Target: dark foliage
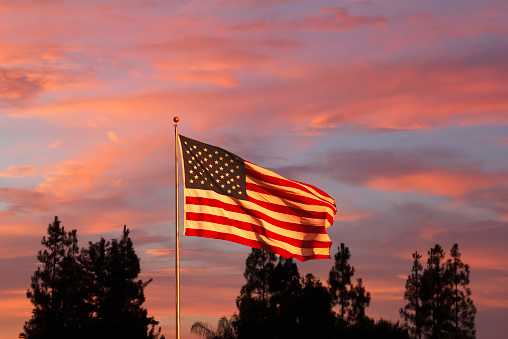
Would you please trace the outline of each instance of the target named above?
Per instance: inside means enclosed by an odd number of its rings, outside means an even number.
[[[43,237],[42,243],[47,249],[40,251],[37,257],[41,265],[32,277],[31,289],[26,294],[34,306],[32,318],[24,324],[24,332],[20,334],[20,338],[34,339],[85,338],[110,338],[155,339],[160,337],[160,327],[156,330],[157,321],[147,315],[147,311],[142,306],[145,300],[144,289],[151,280],[147,282],[136,280],[140,272],[140,261],[135,252],[128,231],[125,226],[121,240],[114,239],[110,242],[103,239],[95,244],[90,243],[88,249],[79,249],[75,230],[67,233],[61,225],[56,216],[54,222],[48,226],[48,238]]]
[[[475,338],[476,334],[474,322],[476,309],[471,298],[471,291],[469,287],[469,266],[461,261],[457,243],[453,246],[450,252],[450,258],[445,262],[445,253],[440,245],[436,245],[428,253],[427,265],[425,270],[419,262],[421,256],[416,251],[413,255],[414,261],[411,275],[407,279],[404,297],[408,302],[400,311],[411,334],[412,338]]]
[[[334,266],[330,269],[328,283],[334,306],[338,304],[339,308],[338,319],[340,328],[355,324],[364,322],[366,319],[365,310],[370,304],[370,293],[366,291],[361,278],[357,279],[357,285],[353,285],[352,281],[355,271],[354,267],[350,265],[349,261],[351,257],[351,255],[348,247],[341,243],[335,256]]]
[[[397,324],[382,320],[376,323],[364,313],[370,302],[370,293],[366,291],[360,278],[355,285],[350,282],[355,270],[348,262],[350,258],[349,249],[342,243],[330,274],[333,288],[325,285],[311,274],[301,277],[296,264],[292,261],[254,248],[247,259],[244,275],[246,282],[236,300],[238,311],[229,321],[226,317],[221,318],[216,330],[210,324],[195,322],[191,331],[207,339],[258,338],[268,339],[301,338],[409,338],[408,331]],[[334,310],[334,305],[339,305],[340,309],[339,317]],[[233,330],[228,326],[233,324]]]
[[[428,308],[424,307],[422,299],[422,272],[423,268],[419,260],[423,257],[417,251],[412,254],[414,260],[411,274],[406,281],[406,287],[404,295],[404,299],[408,301],[404,308],[400,309],[399,313],[406,323],[406,325],[413,338],[421,339],[423,334],[423,327],[425,326],[428,316]]]
[[[348,247],[345,247],[343,243],[341,243],[334,258],[334,264],[329,273],[328,283],[330,287],[330,291],[334,305],[339,305],[339,312],[338,316],[342,326],[346,326],[348,323],[348,315],[351,310],[351,303],[353,298],[352,283],[352,277],[354,276],[355,270],[349,263],[351,256]]]

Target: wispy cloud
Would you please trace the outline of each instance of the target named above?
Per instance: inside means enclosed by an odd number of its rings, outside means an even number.
[[[0,177],[14,177],[18,178],[33,175],[35,174],[35,168],[28,166],[10,166],[6,171],[2,172],[0,172]]]

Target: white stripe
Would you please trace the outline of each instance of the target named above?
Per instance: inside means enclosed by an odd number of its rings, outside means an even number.
[[[310,188],[310,185],[289,179],[288,179],[274,172],[254,164],[249,162],[245,162],[245,167],[259,173],[275,177],[281,179],[289,181],[297,185],[300,185],[310,190],[317,196],[322,200],[324,200],[328,203],[334,205],[335,203],[334,199],[328,196],[325,196],[311,187]]]
[[[332,202],[324,199],[319,195],[316,195],[308,192],[308,190],[287,186],[277,184],[269,181],[265,181],[261,179],[253,177],[246,175],[246,182],[269,188],[282,192],[292,193],[296,195],[314,199],[319,201],[328,206],[332,211],[335,206],[332,198]],[[335,211],[331,214],[334,215]]]
[[[231,226],[219,225],[213,223],[200,221],[199,222],[188,220],[186,228],[192,229],[213,231],[223,233],[236,235],[242,238],[255,241],[260,243],[260,239],[266,244],[286,250],[291,253],[306,256],[311,256],[315,254],[325,255],[329,255],[329,248],[304,248],[296,247],[286,243],[268,238],[260,234],[241,230]]]
[[[300,209],[316,211],[329,213],[333,217],[335,211],[328,205],[324,205],[301,202],[297,202],[289,198],[285,198],[278,196],[274,193],[271,194],[267,193],[262,193],[255,191],[247,189],[248,191],[248,195],[258,199],[255,195],[262,197],[270,197],[270,201],[277,204],[286,206],[288,205],[293,206],[300,206]],[[246,182],[263,188],[270,188],[279,191],[283,192],[287,192],[301,196],[307,198],[318,200],[315,196],[310,195],[304,191],[302,194],[293,190],[292,192],[285,189],[280,189],[284,186],[280,186],[273,184],[265,184],[261,181],[247,177]],[[261,200],[267,200],[269,199],[263,198],[258,198]],[[327,204],[326,201],[322,203]],[[275,202],[279,200],[279,203]]]
[[[193,197],[201,197],[219,200],[223,202],[239,206],[246,209],[258,211],[274,219],[307,226],[318,226],[324,227],[326,223],[326,219],[318,218],[301,217],[293,215],[273,211],[249,201],[236,199],[232,197],[220,194],[210,190],[194,189],[185,189],[186,193],[186,196]],[[233,212],[224,211],[225,215],[227,214]],[[189,208],[190,204],[187,204],[186,207]]]
[[[255,184],[262,187],[271,188],[271,189],[286,193],[290,193],[295,195],[314,199],[320,201],[324,204],[329,205],[329,202],[321,200],[320,198],[310,193],[305,190],[301,190],[301,189],[288,186],[281,185],[253,177],[246,175],[246,182],[249,183]]]
[[[303,202],[298,203],[290,199],[285,199],[278,196],[274,196],[269,194],[265,194],[254,191],[247,189],[248,195],[260,200],[265,200],[266,199],[261,197],[270,197],[270,202],[273,203],[284,206],[294,206],[299,205],[301,209],[328,213],[332,218],[332,223],[336,212],[332,207],[328,205],[307,204]],[[280,186],[273,184],[265,185],[263,181],[261,181],[247,177],[246,181],[251,184],[269,188],[281,191],[288,191],[285,186]],[[310,198],[317,199],[317,197],[311,195],[306,192],[298,192],[293,189],[291,193],[296,194]],[[325,227],[327,228],[332,225],[327,218],[323,219],[325,223]],[[328,203],[323,201],[324,204]]]
[[[269,231],[297,240],[313,240],[325,242],[331,241],[329,237],[326,233],[310,233],[284,229],[265,220],[257,218],[241,213],[227,211],[219,207],[214,207],[203,205],[186,204],[185,205],[185,212],[204,213],[229,218],[229,219],[241,221],[258,225]],[[205,197],[220,200],[226,203],[234,203],[232,197],[223,196],[212,191],[207,191],[196,189],[185,189],[187,196]]]
[[[284,229],[270,223],[263,219],[258,219],[242,213],[226,211],[221,208],[202,205],[196,205],[188,204],[185,213],[196,213],[212,215],[222,217],[226,217],[227,219],[244,222],[257,225],[266,230],[298,241],[305,240],[312,240],[324,242],[328,242],[331,241],[327,234],[317,233],[307,233]],[[187,223],[187,217],[185,221]]]
[[[261,201],[276,205],[294,208],[299,209],[304,211],[315,212],[327,213],[333,216],[333,211],[328,207],[320,205],[310,205],[303,202],[296,202],[292,200],[285,199],[271,194],[254,191],[247,188],[248,196]]]

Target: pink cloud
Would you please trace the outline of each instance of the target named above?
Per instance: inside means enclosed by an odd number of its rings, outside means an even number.
[[[194,83],[207,83],[227,87],[236,87],[240,85],[237,75],[233,72],[228,70],[217,71],[209,70],[190,70],[181,72],[177,71],[165,74],[161,76],[162,78],[180,80],[185,82]]]
[[[338,221],[341,220],[354,220],[366,218],[370,217],[373,214],[366,212],[368,213],[340,213],[336,215],[334,220]]]
[[[24,100],[31,100],[44,88],[43,79],[37,76],[29,75],[18,70],[14,70],[0,69],[0,98],[12,104],[15,104]]]
[[[373,177],[366,185],[371,188],[398,191],[409,191],[413,190],[438,195],[449,195],[457,197],[462,196],[473,190],[478,189],[493,187],[504,184],[508,173],[490,173],[466,172],[459,170],[435,170],[427,171],[423,170],[422,172],[392,177]]]
[[[2,172],[0,172],[0,177],[11,177],[18,178],[33,175],[35,174],[35,168],[28,166],[10,166],[6,171]]]
[[[0,201],[6,203],[9,207],[9,212],[20,213],[31,211],[40,211],[42,207],[46,205],[46,201],[50,197],[44,193],[31,190],[20,189],[14,188],[0,188]]]
[[[320,8],[321,16],[312,15],[307,17],[303,22],[304,29],[319,31],[345,31],[357,29],[359,27],[367,25],[381,26],[385,25],[388,21],[385,17],[379,16],[372,17],[360,15],[349,15],[347,9],[338,7],[340,8]]]
[[[318,14],[309,15],[291,20],[285,20],[275,16],[253,19],[232,25],[228,26],[224,25],[220,32],[244,32],[267,31],[282,31],[286,32],[295,31],[336,32],[350,31],[367,26],[381,27],[386,25],[388,21],[387,17],[378,16],[350,15],[348,8],[338,7],[324,7],[317,10]]]

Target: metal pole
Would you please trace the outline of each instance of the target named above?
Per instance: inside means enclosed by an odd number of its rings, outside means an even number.
[[[175,262],[176,296],[176,339],[180,339],[180,270],[179,247],[179,199],[178,176],[178,129],[177,124],[180,118],[174,117],[175,126],[175,208],[176,212],[175,223],[176,224],[175,229],[176,243],[175,245],[176,249]]]

